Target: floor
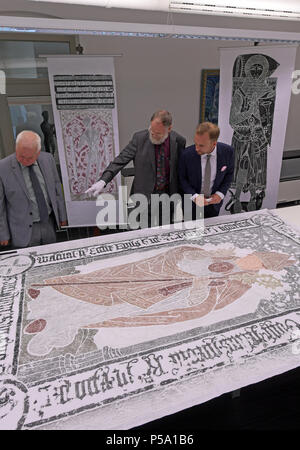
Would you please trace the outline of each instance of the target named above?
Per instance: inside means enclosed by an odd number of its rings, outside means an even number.
[[[231,393],[226,394],[200,405],[193,407],[132,429],[136,431],[151,431],[155,430],[170,431],[228,430],[300,430],[300,367],[288,372],[256,384],[241,389],[239,397],[233,399]]]

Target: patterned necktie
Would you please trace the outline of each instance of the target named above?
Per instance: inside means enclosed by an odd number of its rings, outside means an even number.
[[[156,186],[156,190],[161,191],[165,189],[167,183],[166,176],[165,157],[165,153],[164,146],[165,145],[161,144],[158,150],[157,157],[157,165]]]
[[[33,189],[36,199],[38,207],[40,218],[40,222],[47,222],[49,218],[48,210],[45,198],[41,187],[37,177],[34,171],[33,165],[29,166],[28,165],[29,171],[29,173]]]
[[[210,191],[211,173],[211,167],[210,160],[211,156],[209,153],[206,157],[206,163],[204,176],[203,193],[206,198],[210,197]]]

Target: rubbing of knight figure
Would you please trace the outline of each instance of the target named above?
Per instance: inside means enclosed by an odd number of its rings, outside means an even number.
[[[267,158],[268,148],[271,144],[277,78],[269,77],[280,64],[269,56],[261,54],[246,54],[238,56],[235,61],[233,69],[233,83],[232,102],[229,122],[234,131],[231,143],[235,150],[235,168],[233,181],[229,190],[231,198],[224,208],[232,213],[239,213],[245,211],[253,211],[261,208],[265,196],[267,181]]]
[[[42,115],[44,119],[40,126],[44,136],[44,141],[45,151],[50,153],[54,155],[56,147],[55,142],[54,135],[55,137],[55,128],[54,124],[50,124],[49,121],[49,114],[46,110],[42,112]]]

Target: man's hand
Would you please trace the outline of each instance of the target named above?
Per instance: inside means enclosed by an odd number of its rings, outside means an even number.
[[[207,202],[207,199],[201,194],[200,194],[196,197],[195,197],[193,201],[195,202],[197,206],[202,207],[210,205],[212,203],[209,198]]]
[[[60,224],[60,226],[67,226],[67,221],[61,221]]]
[[[193,201],[195,202],[197,206],[201,207],[206,206],[208,206],[212,204],[217,204],[221,202],[222,201],[221,197],[217,194],[213,194],[212,196],[207,199],[202,195],[199,194],[197,197],[195,197]]]
[[[9,242],[9,240],[3,240],[5,241],[0,241],[0,245],[3,246],[7,246]]]
[[[97,197],[103,190],[106,185],[106,183],[102,180],[99,181],[93,184],[90,188],[85,191],[85,193],[92,197]]]
[[[201,207],[205,206],[205,201],[204,196],[199,194],[198,196],[197,194],[197,198],[196,196],[193,201],[195,202],[197,206]]]
[[[221,197],[217,194],[216,193],[211,196],[211,201],[207,204],[218,204],[222,201]]]

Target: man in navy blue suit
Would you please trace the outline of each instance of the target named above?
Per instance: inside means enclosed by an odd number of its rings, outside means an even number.
[[[232,181],[234,170],[234,149],[229,145],[217,141],[220,133],[219,126],[209,122],[202,122],[196,129],[194,140],[195,144],[182,151],[179,163],[179,180],[184,194],[189,194],[193,203],[193,219],[196,219],[196,206],[203,206],[202,197],[198,194],[204,194],[204,218],[218,216],[223,200]]]

